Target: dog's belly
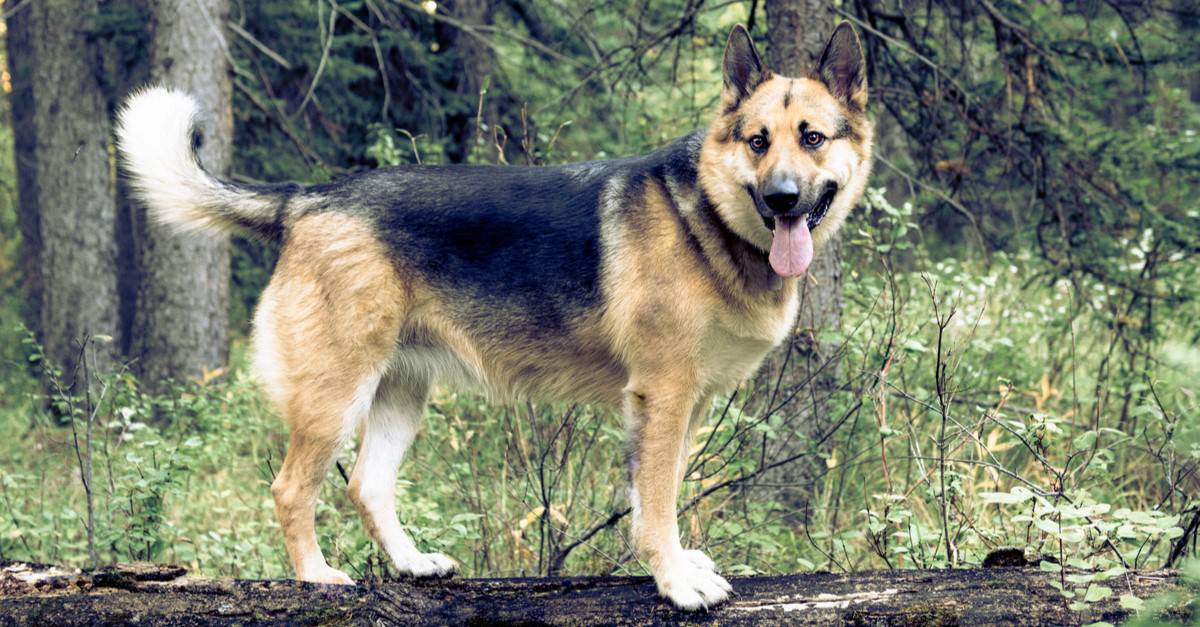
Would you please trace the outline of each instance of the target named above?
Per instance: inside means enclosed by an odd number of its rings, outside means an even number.
[[[480,337],[467,331],[447,329],[439,333],[426,333],[402,338],[389,365],[401,377],[408,376],[462,390],[477,391],[500,403],[526,399],[551,402],[577,402],[619,406],[628,375],[624,367],[599,343],[584,341],[577,337],[550,335],[536,340],[522,334]]]

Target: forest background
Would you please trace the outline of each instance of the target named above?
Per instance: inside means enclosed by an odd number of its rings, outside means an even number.
[[[276,250],[248,240],[179,242],[154,229],[127,199],[111,141],[112,115],[130,90],[155,80],[196,92],[207,111],[204,163],[238,181],[325,181],[362,169],[409,163],[553,164],[640,154],[707,123],[719,96],[721,51],[731,26],[746,23],[771,66],[796,74],[840,20],[856,26],[867,52],[872,113],[878,124],[875,173],[868,193],[819,277],[791,342],[771,357],[759,376],[716,404],[695,442],[681,507],[685,544],[704,549],[731,574],[975,565],[996,547],[1015,546],[1051,573],[1073,565],[1091,573],[1058,576],[1058,585],[1072,604],[1118,595],[1127,569],[1189,564],[1200,532],[1200,323],[1200,72],[1200,4],[1192,0],[1133,1],[677,0],[619,2],[484,0],[264,0],[5,0],[0,11],[0,319],[0,558],[87,565],[134,560],[174,561],[211,576],[284,577],[290,573],[268,489],[285,451],[286,432],[247,372],[249,316],[272,268]],[[439,389],[399,484],[398,510],[422,546],[458,557],[468,575],[644,573],[629,547],[621,417],[586,406],[490,405],[477,396]],[[357,577],[388,572],[345,497],[344,476],[356,453],[350,445],[324,485],[317,530],[331,562]]]

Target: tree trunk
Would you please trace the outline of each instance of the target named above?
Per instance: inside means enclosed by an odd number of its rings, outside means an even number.
[[[41,337],[49,361],[63,368],[65,383],[73,384],[80,339],[86,335],[119,336],[116,264],[116,206],[111,182],[110,123],[105,99],[98,80],[102,67],[97,44],[90,36],[91,21],[99,9],[95,1],[45,0],[26,4],[11,17],[11,25],[18,36],[9,42],[10,59],[16,69],[13,88],[18,94],[15,115],[18,131],[19,203],[23,235],[28,250],[37,252],[41,271],[29,270],[35,281],[39,278]],[[96,345],[97,367],[111,369],[118,343],[108,342]]]
[[[816,255],[802,282],[800,312],[790,344],[783,345],[769,356],[760,374],[757,387],[761,396],[771,397],[778,380],[780,389],[775,399],[793,396],[794,400],[780,410],[792,422],[784,433],[798,433],[815,440],[832,425],[825,403],[837,385],[838,369],[835,357],[837,346],[821,342],[818,338],[823,331],[841,329],[841,240],[833,236]],[[766,0],[764,6],[767,24],[767,67],[786,76],[802,76],[816,61],[833,29],[833,14],[828,0]],[[819,460],[811,456],[781,467],[768,481],[789,487],[784,490],[785,502],[797,503],[805,500],[812,477],[817,476]],[[774,457],[783,458],[799,453],[808,445],[805,438],[794,438],[789,442],[785,442]]]
[[[17,11],[7,22],[6,44],[8,53],[7,60],[13,89],[10,95],[14,144],[16,182],[18,192],[16,210],[21,241],[17,270],[21,286],[26,296],[21,314],[25,324],[36,332],[40,331],[40,311],[42,284],[40,263],[41,248],[41,229],[35,189],[37,178],[36,155],[35,150],[33,84],[34,61],[31,51],[31,24],[26,11]]]
[[[1121,607],[1117,595],[1131,593],[1141,598],[1172,591],[1178,601],[1142,616],[1169,618],[1185,623],[1196,609],[1187,604],[1184,588],[1174,571],[1133,572],[1127,581],[1109,582],[1121,591],[1075,612],[1050,584],[1057,576],[1029,568],[921,571],[917,570],[729,578],[737,593],[729,603],[701,612],[679,612],[660,599],[649,577],[600,577],[370,581],[356,586],[313,585],[287,581],[242,581],[188,577],[182,568],[147,565],[123,565],[89,576],[44,566],[0,563],[0,623],[19,625],[78,625],[139,623],[161,625],[375,625],[386,624],[413,625],[651,625],[674,624],[733,625],[1080,625],[1102,620],[1115,623],[1132,617],[1133,611]]]
[[[161,389],[166,381],[193,379],[226,363],[228,355],[228,309],[230,270],[230,253],[228,236],[201,234],[181,236],[160,225],[147,222],[144,208],[135,213],[137,264],[140,276],[131,347],[136,370],[149,389]],[[226,175],[231,161],[232,129],[231,89],[223,25],[228,11],[228,0],[164,0],[153,5],[154,32],[150,73],[152,82],[182,89],[196,98],[206,117],[201,120],[202,143],[199,152],[203,165],[216,175]]]

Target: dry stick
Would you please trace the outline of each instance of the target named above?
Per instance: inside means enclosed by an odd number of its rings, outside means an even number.
[[[533,112],[538,115],[573,97],[575,93],[605,72],[614,69],[617,76],[612,83],[618,83],[629,66],[637,65],[641,68],[640,62],[645,58],[646,52],[666,40],[679,35],[686,27],[692,23],[703,7],[703,3],[699,3],[686,10],[673,26],[661,32],[651,34],[649,42],[639,46],[633,44],[640,43],[640,32],[634,39],[634,43],[620,46],[601,55],[597,54],[596,63],[589,67],[579,66],[587,70],[574,86],[551,101],[544,104]],[[731,0],[708,7],[707,11],[715,11],[728,6],[739,4],[742,0]],[[606,92],[611,95],[613,91],[612,85],[601,82]],[[622,60],[615,58],[626,50],[630,54]]]
[[[21,10],[26,6],[32,2],[32,0],[24,0],[10,9],[5,10],[3,14],[3,19],[7,20]]]
[[[474,153],[475,147],[483,144],[483,121],[482,117],[485,97],[488,89],[488,84],[490,81],[490,75],[485,80],[484,85],[480,87],[475,119],[476,127],[473,141],[467,152],[468,156]]]
[[[376,30],[372,28],[352,13],[334,2],[334,9],[352,22],[358,28],[370,36],[384,92],[384,98],[381,111],[381,117],[386,123],[390,118],[389,112],[392,98],[390,86],[390,77]],[[369,11],[373,13],[383,22],[390,25],[389,21],[384,18],[374,3],[368,0],[366,4]]]
[[[312,98],[321,78],[327,63],[331,49],[338,13],[338,5],[332,0],[330,0],[331,5],[328,29],[328,35],[325,42],[320,60],[312,81],[302,101],[298,107],[289,117],[294,119],[303,112]],[[319,13],[320,2],[317,6]]]
[[[226,23],[230,30],[272,60],[285,69],[289,70],[293,69],[291,63],[280,54],[255,37],[236,22],[229,20]]]
[[[848,20],[853,22],[866,32],[874,35],[893,45],[895,48],[910,54],[932,69],[936,75],[941,76],[957,89],[969,103],[973,98],[969,92],[955,79],[945,72],[940,65],[912,49],[903,42],[892,37],[882,32],[863,21],[853,14],[835,7],[834,11]]]
[[[304,143],[287,122],[286,114],[274,112],[264,104],[250,88],[241,82],[234,80],[234,86],[245,94],[254,106],[276,123],[288,138],[299,150],[309,163],[316,163],[331,171],[340,171],[340,168],[332,168],[321,159],[319,155]]]
[[[400,133],[406,136],[409,140],[417,165],[422,165],[422,162],[416,138],[413,134],[404,129],[395,129]]]
[[[885,269],[892,295],[891,299],[891,313],[889,327],[889,334],[883,363],[879,369],[879,380],[877,388],[876,422],[880,430],[879,445],[883,472],[889,495],[893,493],[894,489],[887,457],[886,438],[882,432],[887,419],[886,388],[887,377],[894,359],[894,355],[898,322],[898,315],[896,297],[897,292],[894,275],[886,260],[881,258]]]
[[[472,25],[455,18],[435,12],[429,13],[420,6],[405,0],[392,0],[395,4],[419,13],[435,21],[447,24],[479,40],[497,53],[502,52],[497,49],[495,44],[483,33],[490,33],[505,36],[559,61],[576,66],[580,65],[576,60],[553,49],[537,41],[521,35],[513,30],[490,25]]]
[[[93,570],[98,567],[98,558],[95,545],[94,528],[94,496],[92,488],[93,473],[92,452],[92,426],[94,417],[92,403],[90,374],[87,362],[86,348],[93,338],[85,335],[81,349],[80,355],[83,371],[85,398],[85,413],[87,421],[84,450],[86,451],[86,463],[80,451],[74,416],[71,416],[72,429],[75,448],[80,465],[81,478],[85,492],[87,509],[87,541],[90,565]]]
[[[936,292],[936,282],[924,277],[930,296],[938,329],[935,368],[935,388],[939,406],[940,426],[937,444],[938,448],[939,503],[941,514],[942,531],[948,560],[952,567],[957,560],[949,529],[949,507],[945,480],[946,458],[946,427],[949,417],[948,364],[944,362],[943,342],[945,330],[956,312],[952,309],[944,318],[941,314]]]
[[[85,414],[87,421],[84,444],[81,451],[74,415],[70,416],[74,446],[80,469],[80,476],[85,492],[87,511],[86,531],[90,565],[93,570],[98,567],[98,557],[94,539],[95,524],[93,478],[93,434],[95,421],[108,389],[108,385],[104,384],[94,406],[92,400],[90,374],[87,359],[87,348],[90,343],[93,347],[93,361],[95,358],[93,337],[85,334],[81,345],[77,363],[82,364],[84,381],[85,399]],[[52,377],[58,396],[68,402],[70,408],[74,410],[74,402],[70,400],[70,395],[63,389],[57,377]]]
[[[1200,530],[1200,506],[1196,506],[1193,516],[1183,534],[1175,542],[1167,560],[1164,564],[1163,568],[1168,569],[1173,567],[1176,562],[1183,555],[1187,548],[1189,542],[1194,540],[1197,536],[1197,531]]]

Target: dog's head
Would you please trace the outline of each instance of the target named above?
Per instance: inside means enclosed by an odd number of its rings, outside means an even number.
[[[845,22],[836,28],[817,63],[807,76],[792,78],[776,75],[764,66],[746,29],[737,25],[730,34],[723,61],[724,84],[720,110],[710,128],[701,155],[701,183],[723,219],[738,235],[769,253],[770,266],[781,276],[799,276],[807,270],[814,253],[840,226],[863,192],[869,174],[873,127],[866,115],[867,91],[864,54],[856,32]]]

